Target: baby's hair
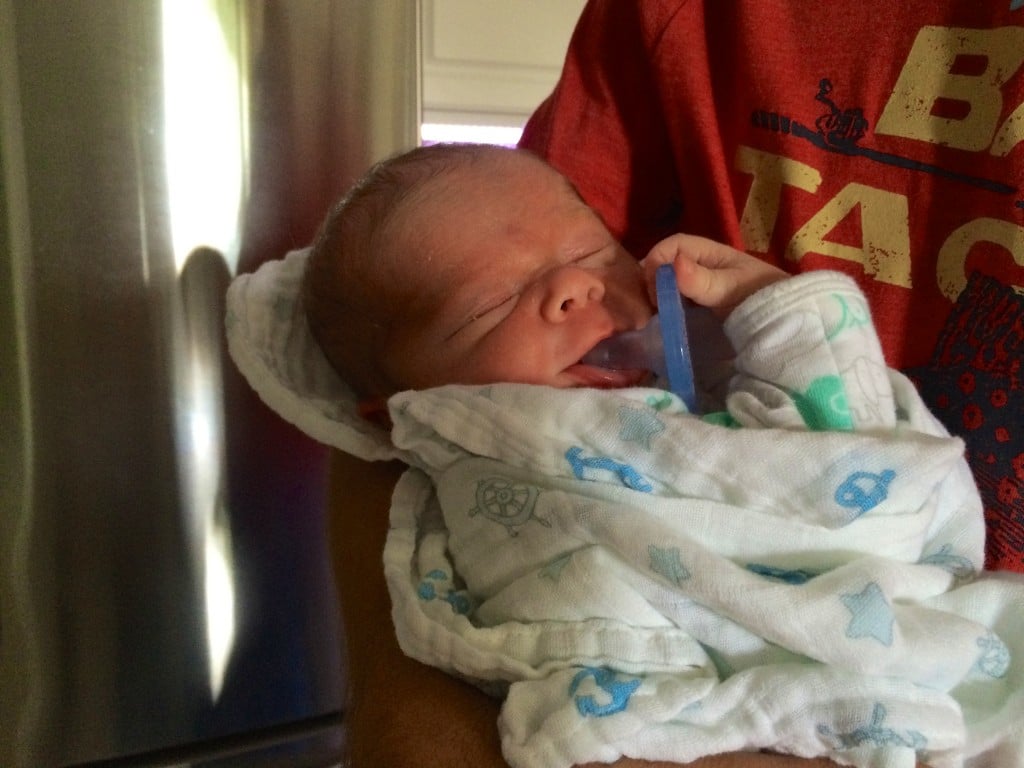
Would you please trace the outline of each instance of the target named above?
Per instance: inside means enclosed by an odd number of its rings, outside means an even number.
[[[453,171],[485,158],[497,159],[510,155],[512,150],[486,145],[460,144],[442,144],[420,147],[388,159],[372,167],[329,212],[311,248],[302,284],[302,296],[309,328],[330,363],[361,398],[388,395],[400,387],[390,381],[378,356],[389,331],[390,319],[400,309],[388,281],[390,261],[395,257],[392,238],[399,234],[394,226],[406,204],[416,204],[417,194]]]

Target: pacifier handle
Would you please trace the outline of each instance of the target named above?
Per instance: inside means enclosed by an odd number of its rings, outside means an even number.
[[[672,392],[681,398],[691,413],[697,413],[697,400],[693,366],[687,332],[686,320],[673,266],[669,263],[658,267],[655,274],[656,288],[656,296],[669,387]]]

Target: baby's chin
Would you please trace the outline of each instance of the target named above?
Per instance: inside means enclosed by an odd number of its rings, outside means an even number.
[[[561,379],[567,382],[562,386],[569,387],[581,387],[605,389],[613,389],[634,387],[647,385],[653,380],[653,374],[649,371],[641,369],[614,370],[582,363],[578,363],[564,370]]]

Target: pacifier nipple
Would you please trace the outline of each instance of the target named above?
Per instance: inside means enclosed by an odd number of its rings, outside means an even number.
[[[661,335],[657,328],[657,315],[644,328],[618,333],[598,343],[581,361],[587,364],[613,370],[646,370],[655,371],[659,350],[657,337]]]
[[[583,358],[583,363],[615,370],[642,369],[653,371],[663,380],[667,380],[669,389],[681,398],[691,412],[696,412],[697,404],[693,370],[686,330],[686,321],[673,267],[667,263],[656,270],[656,287],[658,312],[646,326],[639,330],[622,332],[601,342]]]

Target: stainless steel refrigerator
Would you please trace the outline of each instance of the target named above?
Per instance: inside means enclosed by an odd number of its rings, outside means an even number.
[[[0,0],[0,680],[0,765],[31,768],[62,765],[338,765],[344,738],[344,655],[325,535],[326,453],[263,407],[231,365],[223,343],[223,295],[231,276],[308,242],[328,205],[371,161],[415,142],[418,116],[417,2],[407,0]]]

